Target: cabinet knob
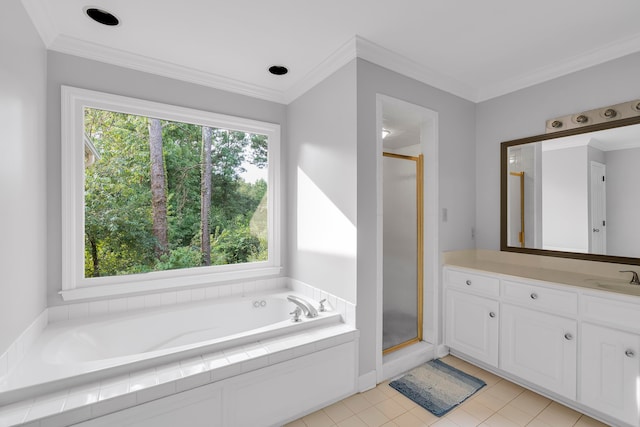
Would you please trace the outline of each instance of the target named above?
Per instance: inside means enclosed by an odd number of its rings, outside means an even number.
[[[496,317],[496,313],[494,312],[490,312],[489,315],[491,318],[495,318]]]
[[[635,355],[634,351],[630,349],[629,349],[625,351],[625,355],[630,358],[633,358]]]
[[[466,285],[471,286],[472,283],[471,280],[466,280]]]
[[[538,298],[538,295],[534,292],[530,294],[530,298],[534,300]]]
[[[566,340],[571,340],[573,339],[573,335],[571,333],[567,332],[564,336]]]

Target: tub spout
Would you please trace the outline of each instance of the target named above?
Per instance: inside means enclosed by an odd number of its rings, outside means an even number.
[[[302,310],[306,317],[310,318],[317,317],[318,313],[315,307],[309,302],[298,297],[293,295],[287,296],[287,300],[295,304]]]

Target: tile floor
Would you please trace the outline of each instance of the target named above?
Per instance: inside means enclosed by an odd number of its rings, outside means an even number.
[[[380,384],[374,389],[352,396],[286,425],[286,427],[396,427],[468,427],[472,426],[491,427],[517,427],[521,426],[536,427],[603,427],[602,423],[475,366],[450,355],[441,359],[450,365],[484,380],[488,385],[441,419],[433,415],[390,387],[387,382]]]

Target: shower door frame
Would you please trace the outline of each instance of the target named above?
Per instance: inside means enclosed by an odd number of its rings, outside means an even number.
[[[415,162],[416,168],[416,218],[417,248],[417,332],[417,336],[401,343],[397,344],[382,351],[383,356],[423,340],[423,309],[424,303],[423,299],[424,291],[423,287],[424,283],[424,179],[424,155],[422,154],[415,156],[404,155],[382,151],[383,157],[393,158]]]

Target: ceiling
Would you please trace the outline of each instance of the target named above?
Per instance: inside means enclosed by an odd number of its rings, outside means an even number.
[[[640,2],[636,0],[548,0],[526,1],[502,0],[322,0],[180,0],[21,0],[48,49],[215,87],[282,103],[290,102],[330,74],[357,56],[475,102],[479,102],[640,50]],[[105,27],[90,20],[83,11],[86,6],[102,8],[116,15],[122,21],[118,27]],[[272,76],[266,69],[273,64],[286,65],[290,71],[286,76]]]

